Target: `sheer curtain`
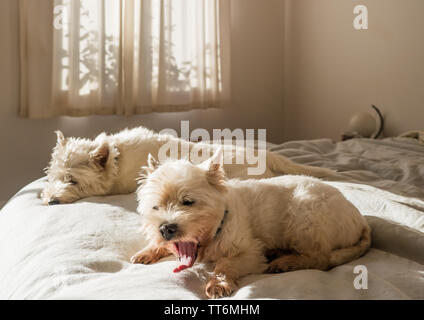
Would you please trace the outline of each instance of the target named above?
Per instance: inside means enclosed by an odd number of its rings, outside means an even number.
[[[200,108],[221,107],[230,97],[230,59],[229,0],[46,0],[40,1],[20,0],[21,86],[21,116],[35,118],[59,115],[122,114],[128,115],[151,112],[178,111]]]

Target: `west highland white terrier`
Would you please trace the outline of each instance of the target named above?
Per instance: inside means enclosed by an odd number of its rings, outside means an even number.
[[[153,263],[164,257],[174,254],[180,261],[180,266],[173,271],[178,272],[193,265],[195,261],[213,263],[214,271],[206,286],[206,295],[210,298],[217,298],[231,295],[237,289],[237,280],[247,274],[267,272],[283,272],[308,268],[325,270],[358,258],[369,249],[371,241],[371,230],[365,219],[352,204],[336,189],[315,178],[303,176],[284,176],[258,180],[227,180],[222,164],[222,153],[218,150],[212,158],[196,166],[187,160],[170,160],[160,164],[150,156],[142,178],[143,182],[137,192],[139,212],[142,218],[142,228],[150,244],[131,258],[131,262],[147,264]]]
[[[57,131],[57,143],[53,150],[51,160],[46,172],[48,181],[41,195],[44,204],[50,204],[69,203],[90,196],[98,196],[114,194],[127,194],[135,191],[137,187],[136,179],[142,166],[146,166],[148,154],[153,154],[157,159],[162,147],[167,146],[177,146],[178,154],[168,154],[172,158],[183,158],[181,151],[195,149],[205,153],[208,158],[221,146],[218,144],[194,143],[165,134],[158,134],[144,127],[138,127],[130,130],[126,129],[116,134],[110,135],[103,133],[99,135],[93,140],[73,137],[65,138],[61,132]],[[265,153],[264,173],[256,176],[249,175],[247,170],[255,165],[244,161],[241,165],[233,160],[240,156],[245,156],[249,149],[237,146],[229,145],[224,147],[225,155],[224,167],[228,177],[242,179],[271,177],[284,174],[302,174],[320,177],[330,176],[333,172],[329,169],[299,165],[282,156],[268,152]]]

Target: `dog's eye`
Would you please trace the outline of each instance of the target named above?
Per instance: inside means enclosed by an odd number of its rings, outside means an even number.
[[[71,179],[70,178],[69,183],[73,185],[77,185],[78,183],[75,179]]]
[[[159,210],[159,207],[158,206],[154,206],[153,209],[155,210]]]
[[[194,200],[190,200],[186,199],[182,201],[182,204],[185,206],[190,206],[194,204]]]

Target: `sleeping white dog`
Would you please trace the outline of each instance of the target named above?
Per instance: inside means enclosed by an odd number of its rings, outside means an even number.
[[[227,180],[222,164],[222,155],[219,149],[211,159],[196,166],[187,160],[170,160],[160,164],[150,156],[142,184],[138,190],[138,211],[142,218],[142,228],[151,244],[133,256],[131,262],[149,264],[171,254],[179,258],[180,266],[173,271],[178,272],[193,265],[195,261],[215,263],[214,271],[206,286],[206,295],[212,299],[231,295],[237,287],[237,279],[250,273],[281,272],[311,268],[323,270],[354,260],[364,254],[370,246],[371,240],[370,228],[365,219],[352,204],[336,189],[314,178],[303,176],[284,176],[267,179],[241,181],[237,179]],[[268,262],[266,256],[272,256]]]
[[[65,138],[61,132],[57,131],[57,143],[53,151],[49,167],[46,170],[48,181],[41,195],[44,204],[55,204],[70,203],[89,196],[98,196],[114,194],[127,194],[135,191],[137,187],[136,179],[139,175],[140,167],[146,165],[148,154],[152,154],[157,158],[160,151],[165,145],[177,147],[179,153],[168,155],[177,159],[181,157],[181,150],[191,151],[195,148],[204,152],[208,158],[220,146],[219,144],[197,143],[190,142],[170,135],[158,134],[144,127],[138,127],[130,130],[126,129],[116,134],[108,135],[102,133],[93,140],[78,138]],[[224,164],[227,175],[232,178],[236,177],[242,179],[271,177],[284,174],[304,174],[319,177],[329,176],[334,172],[328,169],[308,166],[297,164],[282,156],[268,152],[265,153],[264,173],[255,176],[249,175],[247,170],[255,165],[245,161],[239,165],[235,160],[240,156],[244,157],[249,150],[238,146],[229,145],[224,147],[226,160]]]

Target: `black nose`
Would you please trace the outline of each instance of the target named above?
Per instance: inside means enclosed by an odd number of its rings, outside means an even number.
[[[60,201],[58,199],[54,199],[50,201],[49,200],[48,205],[55,205],[60,204]]]
[[[177,230],[177,224],[162,224],[159,228],[160,231],[164,239],[169,240],[173,238]]]

